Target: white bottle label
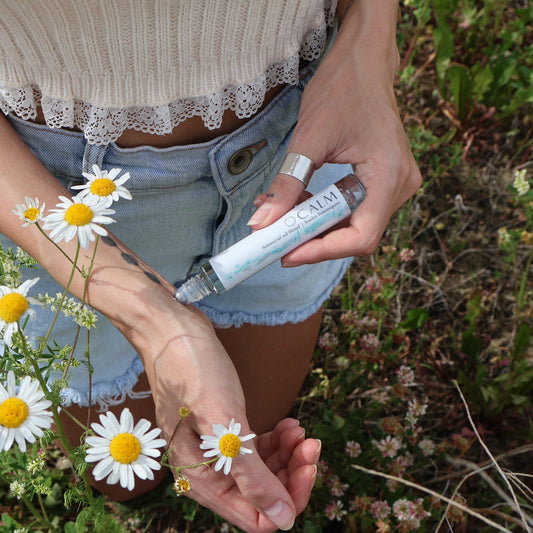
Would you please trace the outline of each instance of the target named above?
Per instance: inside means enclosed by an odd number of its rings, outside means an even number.
[[[300,245],[323,232],[348,216],[351,212],[346,200],[334,184],[320,192],[294,208],[272,224],[251,234],[209,260],[209,262],[226,291],[272,263]]]

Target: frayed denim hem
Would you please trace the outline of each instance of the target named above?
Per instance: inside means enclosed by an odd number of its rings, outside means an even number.
[[[296,323],[304,321],[317,312],[331,295],[332,292],[342,279],[352,262],[354,258],[347,258],[342,262],[337,274],[332,281],[314,301],[309,305],[299,310],[263,312],[258,313],[239,311],[234,312],[228,311],[223,312],[210,306],[200,303],[195,304],[208,318],[215,327],[219,328],[240,327],[245,324],[273,326],[282,325],[288,323]]]
[[[92,385],[92,393],[89,399],[89,392],[84,392],[71,388],[63,389],[61,393],[62,401],[62,406],[68,407],[74,403],[81,407],[88,407],[90,398],[92,405],[98,405],[98,412],[107,411],[111,405],[119,405],[124,402],[126,398],[132,398],[137,399],[146,398],[151,396],[151,391],[145,391],[133,392],[132,390],[138,380],[140,374],[145,370],[140,358],[137,357],[125,374],[110,382],[101,382]]]

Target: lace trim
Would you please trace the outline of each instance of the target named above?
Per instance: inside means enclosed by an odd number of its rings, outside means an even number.
[[[224,111],[230,108],[240,118],[246,118],[255,114],[264,102],[266,91],[279,84],[297,84],[299,79],[299,59],[310,61],[315,60],[323,53],[327,39],[327,27],[332,25],[332,9],[324,24],[317,28],[308,35],[299,53],[269,68],[260,78],[239,86],[229,86],[215,93],[199,97],[179,99],[166,105],[113,108],[103,107],[74,99],[66,100],[52,97],[41,93],[40,89],[34,85],[15,88],[0,87],[0,109],[6,114],[13,112],[23,120],[34,120],[37,115],[37,107],[41,105],[47,126],[54,128],[79,128],[90,144],[105,145],[117,140],[125,129],[133,129],[148,133],[161,135],[170,133],[178,124],[194,116],[200,116],[208,129],[220,128]]]

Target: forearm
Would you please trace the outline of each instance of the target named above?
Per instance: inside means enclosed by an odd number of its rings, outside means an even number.
[[[34,224],[22,228],[21,220],[11,211],[19,204],[23,203],[26,195],[32,198],[38,197],[41,204],[45,201],[47,211],[56,205],[59,195],[70,196],[68,192],[48,171],[31,152],[14,131],[4,116],[0,114],[0,181],[2,188],[0,199],[0,231],[24,249],[33,257],[64,287],[67,283],[73,266],[50,241],[46,239]],[[87,303],[100,311],[121,329],[133,328],[144,320],[147,314],[148,296],[172,299],[173,286],[142,261],[110,233],[108,238],[100,239],[87,291]],[[70,287],[70,292],[81,299],[84,294],[85,278],[77,271]],[[88,269],[94,250],[94,246],[86,250],[82,249],[79,258],[79,266]],[[77,244],[74,239],[68,243],[63,241],[59,244],[69,257],[74,258]]]
[[[399,1],[395,0],[340,0],[338,4],[339,30],[337,38],[332,51],[334,55],[339,54],[349,57],[355,57],[356,53],[359,62],[363,61],[369,70],[386,72],[391,82],[399,64],[399,59],[396,41],[396,31]]]

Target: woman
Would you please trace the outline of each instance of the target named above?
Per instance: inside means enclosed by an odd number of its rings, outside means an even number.
[[[71,412],[85,421],[90,401],[119,412],[127,406],[137,418],[149,418],[171,439],[181,405],[192,410],[171,445],[175,465],[199,462],[199,435],[211,432],[212,423],[227,424],[233,417],[243,424],[243,433],[257,432],[256,453],[234,462],[229,476],[202,468],[190,471],[193,498],[247,531],[289,529],[308,501],[315,478],[321,443],[307,438],[295,420],[285,418],[307,372],[321,318],[320,306],[347,268],[350,256],[373,253],[391,215],[420,187],[420,175],[398,116],[392,83],[399,60],[395,38],[398,1],[388,0],[329,1],[247,2],[243,0],[179,2],[65,2],[0,0],[0,105],[6,117],[0,116],[0,178],[2,185],[0,228],[3,234],[31,254],[59,285],[66,285],[71,265],[32,227],[23,228],[11,211],[27,195],[53,206],[94,165],[131,172],[127,185],[134,199],[117,203],[115,232],[99,244],[88,289],[88,302],[110,321],[100,321],[91,339],[92,378],[75,368],[65,395]],[[225,294],[206,298],[198,307],[179,305],[173,298],[175,287],[197,268],[198,263],[254,230],[269,225],[297,202],[313,169],[310,191],[338,180],[350,171],[353,164],[368,196],[346,226],[306,243],[263,272]],[[94,482],[97,487],[120,500],[151,490],[153,482],[137,483],[135,491],[126,495],[115,486]],[[339,22],[338,34],[327,52],[323,54],[335,15]],[[295,154],[304,171],[282,165],[287,153]],[[70,291],[81,298],[84,279],[76,276]],[[73,442],[80,436],[75,425],[65,419]],[[31,324],[37,335],[46,322],[45,315]],[[52,292],[52,283],[43,271],[44,289]],[[74,254],[74,244],[61,244],[68,253]]]

